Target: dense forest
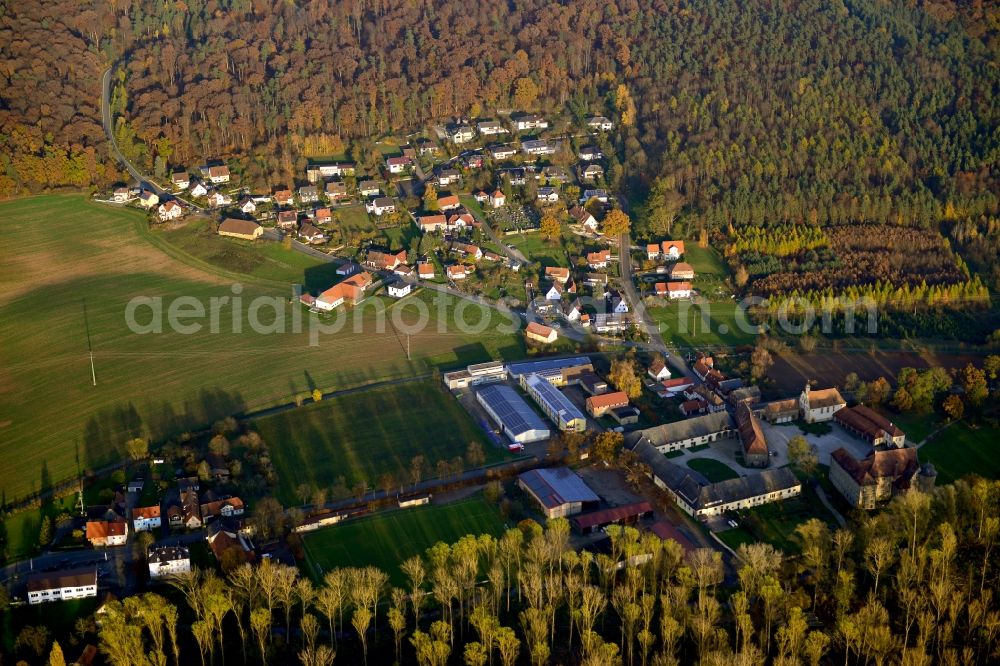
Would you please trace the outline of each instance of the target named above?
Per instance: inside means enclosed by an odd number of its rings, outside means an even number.
[[[610,547],[597,553],[569,548],[569,521],[555,518],[543,527],[527,519],[501,536],[467,536],[452,545],[441,543],[401,563],[395,586],[389,574],[373,567],[333,569],[310,581],[294,567],[263,561],[260,566],[235,565],[222,578],[209,569],[176,578],[177,593],[163,588],[107,605],[99,619],[79,618],[72,636],[58,636],[70,656],[94,641],[111,665],[222,663],[386,664],[401,663],[425,666],[548,663],[629,666],[800,664],[950,664],[995,663],[1000,657],[996,546],[1000,531],[998,483],[975,479],[941,487],[929,495],[913,490],[894,499],[887,510],[864,518],[857,527],[835,529],[815,518],[799,525],[787,553],[763,543],[740,546],[734,568],[728,568],[717,550],[689,549],[632,527],[609,526]],[[50,649],[52,635],[43,627],[27,626],[18,634],[17,655],[37,664]]]
[[[997,214],[1000,72],[995,65],[1000,11],[993,3],[855,0],[783,2],[571,1],[528,0],[516,3],[396,2],[387,1],[267,2],[260,0],[192,0],[185,3],[120,0],[109,2],[6,2],[0,5],[0,143],[6,156],[0,194],[63,184],[101,183],[110,179],[96,105],[102,68],[112,61],[126,63],[113,95],[113,108],[123,116],[118,138],[151,170],[218,157],[238,159],[247,178],[261,186],[299,175],[304,155],[348,152],[354,158],[367,156],[374,136],[424,127],[454,115],[493,116],[497,109],[529,109],[578,119],[588,112],[603,112],[619,120],[610,172],[613,185],[652,195],[639,224],[683,236],[696,226],[761,225],[773,222],[935,224],[944,219],[967,220]]]

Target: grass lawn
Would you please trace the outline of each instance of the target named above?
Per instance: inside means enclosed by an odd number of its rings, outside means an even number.
[[[977,474],[985,478],[994,479],[1000,478],[1000,429],[984,425],[974,425],[961,421],[948,426],[937,434],[925,445],[919,449],[920,461],[933,463],[938,474],[937,485],[947,484],[970,474]],[[908,437],[910,431],[906,430]]]
[[[550,241],[543,238],[540,231],[528,234],[519,234],[508,236],[500,236],[502,242],[512,244],[523,253],[529,261],[537,262],[545,266],[556,266],[569,267],[569,261],[561,242]]]
[[[278,496],[285,504],[298,504],[294,489],[302,482],[328,488],[342,475],[349,487],[360,481],[374,487],[382,473],[392,474],[397,480],[407,481],[413,456],[424,456],[423,478],[435,477],[435,463],[464,455],[470,442],[481,442],[488,462],[503,460],[508,454],[488,441],[482,430],[454,398],[439,385],[429,380],[379,388],[332,398],[300,409],[262,418],[254,422],[255,427],[270,445],[279,480]]]
[[[687,466],[693,470],[700,473],[713,483],[738,478],[740,476],[726,464],[710,458],[694,458],[687,461]]]
[[[721,540],[734,549],[741,543],[767,542],[787,553],[798,552],[799,546],[795,539],[795,527],[812,518],[818,518],[826,523],[833,529],[838,526],[834,518],[818,499],[814,490],[807,484],[803,484],[802,494],[798,497],[736,512],[736,519],[740,526],[731,530],[727,530],[718,534]]]
[[[285,284],[297,283],[304,284],[306,289],[314,291],[327,288],[339,280],[335,265],[303,253],[284,248],[280,242],[264,241],[249,242],[231,238],[224,238],[215,233],[211,221],[196,219],[179,228],[169,230],[154,227],[151,234],[190,255],[220,269],[235,273],[246,274],[253,278]]]
[[[472,194],[460,194],[459,199],[462,205],[471,212],[476,219],[480,221],[485,221],[486,217],[481,205]]]
[[[344,230],[345,235],[367,231],[371,231],[375,229],[375,225],[370,218],[363,204],[339,207],[334,209],[334,213],[339,222],[340,227]]]
[[[526,354],[519,333],[497,329],[502,317],[492,312],[480,330],[450,320],[458,301],[447,296],[434,303],[423,293],[398,306],[403,324],[418,321],[418,299],[427,307],[429,324],[411,336],[411,358],[407,358],[405,339],[391,324],[391,311],[379,317],[374,298],[355,311],[339,331],[310,336],[310,319],[300,306],[287,303],[290,281],[275,282],[217,267],[148,231],[145,216],[138,211],[89,203],[83,195],[51,195],[0,203],[0,246],[5,250],[0,265],[0,420],[0,496],[9,501],[38,488],[76,475],[75,448],[85,469],[122,459],[125,441],[133,435],[148,435],[155,443],[230,415],[285,402],[316,387],[328,391],[496,358],[521,358]],[[220,307],[217,332],[211,332],[208,317],[183,322],[203,324],[200,330],[184,333],[169,326],[168,309],[178,296],[192,297],[209,312],[212,298],[233,297],[236,283],[242,288],[235,326],[232,300]],[[126,323],[126,307],[133,297],[161,298],[162,332],[136,332]],[[247,309],[258,295],[270,299],[257,312],[260,322],[272,326],[259,333],[252,331]],[[149,304],[135,312],[135,321],[147,327],[154,318]],[[87,329],[94,353],[97,385],[92,386]],[[477,307],[465,309],[465,320],[475,323]]]
[[[445,505],[430,505],[401,510],[349,522],[306,534],[304,541],[311,575],[320,580],[325,572],[337,567],[374,565],[389,574],[391,584],[405,588],[406,578],[399,569],[399,564],[410,557],[420,554],[438,542],[454,543],[467,534],[491,534],[497,537],[504,532],[505,525],[497,507],[489,504],[481,496]]]
[[[742,329],[750,322],[737,321],[738,307],[736,303],[729,301],[698,305],[687,303],[673,303],[665,307],[648,307],[649,314],[659,325],[663,336],[668,345],[685,348],[721,347],[725,348],[754,343],[756,335]]]
[[[721,277],[727,276],[729,272],[726,265],[717,251],[713,248],[702,248],[693,242],[686,245],[683,261],[690,264],[695,271],[696,275],[711,275]]]

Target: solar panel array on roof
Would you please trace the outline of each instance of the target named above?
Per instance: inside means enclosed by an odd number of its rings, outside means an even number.
[[[554,508],[563,504],[599,502],[599,498],[577,474],[567,468],[542,468],[523,473],[519,478],[537,499],[547,508]]]
[[[512,441],[524,443],[549,437],[550,432],[546,424],[517,392],[507,385],[489,385],[477,391],[477,399],[491,416],[497,422]]]
[[[535,373],[526,378],[526,385],[529,391],[536,400],[543,401],[549,406],[547,410],[543,404],[543,411],[558,414],[566,421],[572,421],[578,419],[585,420],[584,415],[570,399],[544,378]]]
[[[523,374],[531,374],[588,364],[592,363],[588,357],[583,356],[563,359],[551,359],[510,364],[508,367],[508,371],[511,377],[516,379]]]

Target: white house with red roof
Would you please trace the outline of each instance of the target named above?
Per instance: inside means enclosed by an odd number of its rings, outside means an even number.
[[[490,197],[490,201],[493,208],[500,208],[504,206],[506,202],[506,198],[504,194],[501,190],[497,189]]]

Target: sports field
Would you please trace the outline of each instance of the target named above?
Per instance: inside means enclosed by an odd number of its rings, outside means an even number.
[[[10,501],[29,491],[76,474],[75,447],[85,469],[120,460],[126,439],[142,434],[156,441],[209,424],[223,416],[285,402],[316,387],[327,391],[428,372],[434,367],[449,367],[497,357],[520,358],[525,354],[518,335],[496,330],[492,317],[483,331],[461,329],[449,322],[457,302],[449,296],[429,309],[428,325],[410,336],[411,359],[407,358],[406,337],[392,325],[391,309],[379,320],[376,301],[401,310],[400,322],[417,322],[417,301],[430,302],[429,294],[409,298],[401,304],[372,298],[338,332],[317,334],[312,346],[308,316],[296,333],[295,320],[304,310],[285,302],[291,291],[290,283],[227,270],[196,257],[147,230],[145,216],[138,211],[92,204],[79,194],[21,199],[0,204],[0,245],[5,251],[0,267],[0,427],[0,497]],[[233,302],[220,307],[217,332],[212,332],[207,317],[182,323],[203,323],[200,330],[186,333],[169,326],[168,310],[178,297],[191,297],[208,311],[211,297],[232,297],[241,287],[240,328],[233,327]],[[133,297],[159,298],[164,332],[135,333],[126,322],[126,306]],[[249,324],[249,305],[256,296],[279,297],[258,311],[261,324],[273,323],[272,332],[254,333]],[[153,322],[152,307],[142,306],[134,317],[140,325]],[[94,354],[97,385],[93,387],[88,352],[88,331]]]
[[[406,580],[398,565],[411,556],[420,554],[438,542],[453,543],[466,534],[491,534],[497,537],[504,532],[505,525],[497,507],[487,503],[481,496],[445,505],[426,505],[361,519],[309,533],[304,538],[309,574],[318,580],[326,572],[336,567],[373,565],[389,574],[391,584],[405,587]]]
[[[319,403],[254,421],[254,426],[268,443],[279,477],[279,497],[285,504],[298,504],[295,488],[302,483],[329,488],[340,477],[344,477],[349,488],[360,481],[373,488],[383,473],[392,474],[397,480],[410,478],[411,460],[419,454],[425,459],[422,478],[436,477],[435,466],[438,461],[464,455],[470,442],[480,442],[488,463],[504,459],[509,454],[487,440],[482,430],[444,387],[427,380],[384,387],[330,398]]]

